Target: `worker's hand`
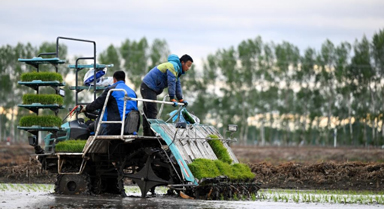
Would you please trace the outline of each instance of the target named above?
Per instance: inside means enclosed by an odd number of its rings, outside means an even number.
[[[86,111],[86,106],[80,106],[80,112],[85,113]]]
[[[178,102],[177,104],[176,99],[172,99],[169,101],[173,102],[173,106],[175,107],[178,106]]]
[[[184,107],[187,107],[188,106],[188,102],[182,99],[179,100],[180,103],[184,103]]]

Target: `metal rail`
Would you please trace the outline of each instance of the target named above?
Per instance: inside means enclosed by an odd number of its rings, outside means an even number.
[[[160,119],[161,114],[163,110],[164,104],[162,104],[158,113],[157,118],[158,119]],[[165,101],[169,96],[170,95],[166,95],[165,97],[164,95],[163,101]]]
[[[58,174],[82,174],[87,163],[88,159],[83,158],[80,166],[79,171],[75,172],[62,172],[62,167],[64,164],[66,160],[65,159],[61,159],[61,155],[65,156],[65,155],[69,156],[73,157],[71,156],[81,155],[81,153],[71,153],[71,155],[63,154],[57,154],[58,159]]]
[[[145,99],[135,98],[129,97],[125,97],[126,100],[140,101],[147,102],[157,103],[161,104],[165,104],[174,105],[174,102],[162,101],[157,100]],[[183,103],[177,102],[175,103],[179,106],[184,106],[185,104]]]
[[[112,89],[108,91],[107,96],[104,103],[101,114],[100,113],[99,117],[96,130],[95,133],[95,135],[91,140],[89,144],[86,148],[83,153],[83,158],[85,157],[88,152],[89,148],[91,147],[93,143],[97,138],[97,137],[99,134],[101,124],[114,123],[120,123],[121,125],[121,131],[119,137],[122,140],[124,140],[123,133],[124,135],[125,116],[126,102],[129,101],[125,99],[127,97],[127,92],[123,89]],[[124,101],[123,109],[124,113],[123,116],[122,121],[102,121],[103,115],[104,117],[106,107],[109,100],[109,98],[112,92],[114,92],[115,91],[120,91],[124,92]]]
[[[120,139],[124,141],[128,142],[133,140],[132,137],[128,137],[124,136],[125,118],[126,115],[124,113],[123,116],[122,121],[102,121],[109,98],[112,92],[116,91],[120,91],[124,92],[124,104],[123,109],[125,112],[127,100],[128,101],[139,101],[156,103],[172,105],[175,104],[172,102],[162,101],[146,99],[142,99],[129,97],[127,96],[127,92],[123,89],[113,89],[109,90],[100,115],[99,114],[99,119],[97,125],[96,131],[95,132],[95,136],[89,139],[90,141],[89,145],[86,147],[83,153],[83,158],[86,156],[90,149],[96,139]],[[113,123],[121,124],[121,130],[120,135],[108,136],[98,136],[100,131],[100,128],[101,124],[110,124]],[[176,103],[181,107],[185,104],[183,103]]]

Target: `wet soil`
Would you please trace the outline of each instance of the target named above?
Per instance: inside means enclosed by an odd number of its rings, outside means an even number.
[[[384,190],[384,149],[378,149],[340,148],[314,147],[250,147],[232,146],[232,149],[240,161],[249,165],[251,169],[256,175],[257,181],[261,183],[263,188],[302,189],[348,190],[368,190],[375,191]],[[54,183],[56,176],[41,169],[33,154],[34,149],[26,144],[15,144],[8,146],[4,144],[0,144],[0,182],[7,183]]]
[[[251,169],[256,175],[256,179],[262,184],[261,188],[303,189],[342,190],[360,190],[383,191],[384,187],[384,149],[350,148],[316,147],[242,147],[238,146],[231,148],[240,161],[248,163]]]

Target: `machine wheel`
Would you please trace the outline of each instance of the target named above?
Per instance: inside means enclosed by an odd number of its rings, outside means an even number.
[[[120,194],[120,193],[118,185],[118,180],[116,176],[116,178],[112,178],[100,177],[101,176],[97,177],[92,181],[92,192],[96,194],[108,193],[115,194]]]
[[[72,195],[83,194],[89,195],[90,193],[90,178],[88,174],[60,174],[57,176],[57,180],[55,184],[55,193],[60,194]]]
[[[128,178],[135,182],[140,188],[143,197],[145,197],[148,191],[154,192],[155,186],[165,185],[173,183],[176,178],[175,173],[170,161],[164,153],[164,151],[159,148],[151,147],[147,147],[138,150],[135,152],[130,154],[122,164],[120,168],[120,175]],[[124,172],[128,167],[129,172]]]

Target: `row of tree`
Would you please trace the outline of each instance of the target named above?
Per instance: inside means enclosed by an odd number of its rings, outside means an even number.
[[[335,139],[340,145],[371,145],[378,146],[384,144],[383,104],[384,84],[382,77],[384,70],[384,31],[380,30],[369,40],[365,37],[352,43],[345,42],[335,45],[328,39],[323,43],[320,50],[308,48],[301,54],[298,48],[290,43],[264,43],[261,37],[242,41],[238,46],[220,50],[207,56],[201,70],[195,67],[182,77],[182,82],[185,98],[191,102],[188,109],[200,118],[203,123],[208,123],[224,129],[228,124],[238,124],[237,138],[241,144],[280,144],[284,145],[299,144],[332,145]],[[32,92],[32,90],[16,85],[21,73],[32,71],[29,67],[17,62],[18,57],[29,58],[35,56],[41,52],[54,51],[55,43],[44,43],[37,48],[27,44],[19,44],[15,46],[4,46],[0,48],[0,74],[1,78],[0,105],[0,138],[4,139],[8,136],[22,140],[26,139],[26,135],[16,129],[18,119],[28,112],[17,107],[24,93]],[[98,55],[98,63],[114,64],[113,70],[124,70],[129,80],[140,98],[139,87],[143,76],[154,66],[165,61],[170,51],[166,41],[157,39],[150,45],[145,37],[138,41],[125,40],[118,46],[111,45]],[[74,106],[74,95],[66,88],[65,106],[70,107]],[[63,44],[59,58],[66,59],[67,48]],[[59,70],[64,76],[72,73],[63,65]],[[166,106],[164,113],[170,112],[172,108]],[[62,111],[62,116],[68,112]]]
[[[236,48],[222,49],[213,54],[208,56],[204,69],[203,91],[197,94],[199,104],[204,104],[204,108],[196,109],[210,110],[210,114],[217,120],[225,124],[236,122],[240,128],[240,139],[242,143],[250,142],[263,144],[270,143],[285,144],[298,143],[332,145],[336,139],[341,145],[384,145],[383,117],[384,105],[383,101],[384,45],[384,31],[380,31],[373,36],[371,42],[365,37],[352,43],[343,42],[336,46],[329,40],[324,41],[319,51],[312,48],[307,48],[302,55],[297,47],[287,42],[279,44],[269,43],[263,43],[261,37],[243,41]],[[250,124],[255,123],[256,128],[252,128]]]

